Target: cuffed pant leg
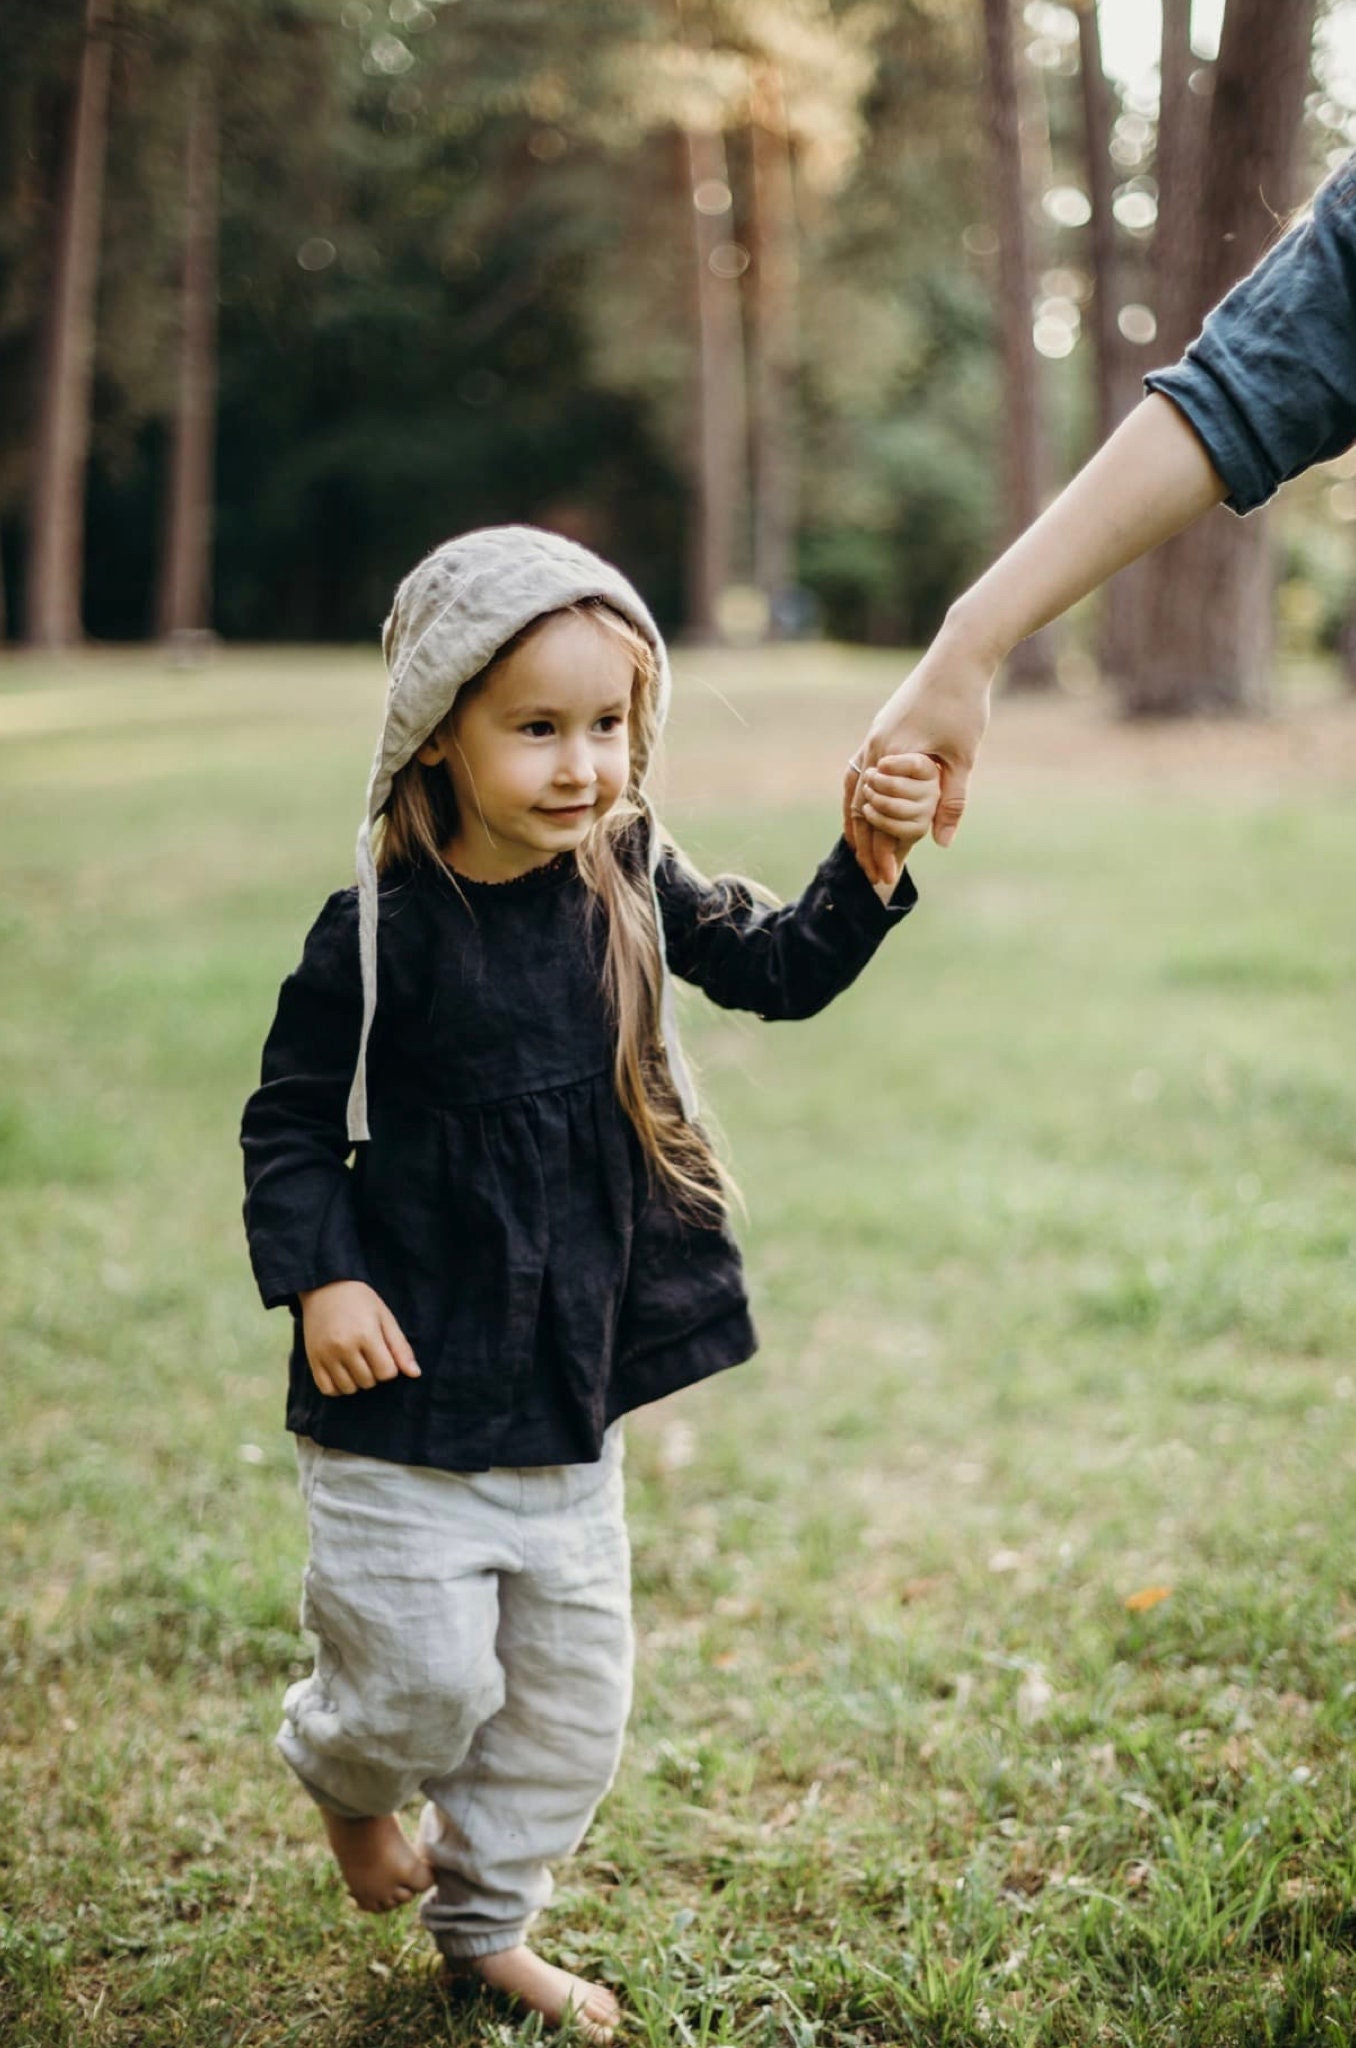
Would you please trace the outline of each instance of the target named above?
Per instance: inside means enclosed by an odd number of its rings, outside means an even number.
[[[499,1526],[462,1475],[425,1471],[299,1442],[302,1488],[308,1508],[312,1551],[304,1579],[302,1622],[317,1638],[315,1670],[287,1691],[277,1746],[314,1800],[348,1819],[390,1814],[463,1761],[478,1728],[501,1708],[505,1680],[496,1652],[499,1570],[510,1561]]]
[[[461,1766],[430,1786],[420,1835],[437,1879],[421,1910],[426,1925],[448,1958],[472,1958],[515,1946],[553,1891],[548,1864],[574,1851],[616,1773],[631,1699],[633,1657],[628,1539],[624,1521],[620,1432],[608,1440],[602,1465],[552,1468],[522,1474],[522,1568],[502,1579],[497,1651],[505,1679],[505,1703],[478,1731]]]

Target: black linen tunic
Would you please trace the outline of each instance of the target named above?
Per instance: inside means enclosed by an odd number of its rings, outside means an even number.
[[[595,1461],[606,1426],[620,1414],[748,1358],[756,1347],[738,1251],[729,1230],[684,1222],[651,1177],[612,1080],[615,1043],[602,988],[605,927],[570,855],[507,883],[452,882],[432,867],[407,868],[385,880],[380,896],[377,1012],[368,1052],[369,1142],[350,1147],[345,1118],[362,1013],[355,889],[331,896],[307,938],[301,963],[284,983],[263,1056],[261,1084],[244,1109],[245,1221],[254,1271],[265,1306],[289,1305],[294,1319],[286,1425],[324,1445],[402,1463],[459,1470]],[[667,854],[656,877],[671,970],[723,1005],[778,1019],[811,1016],[849,985],[917,898],[906,870],[887,908],[841,840],[797,902],[772,910],[731,879],[702,886]],[[343,1278],[370,1283],[397,1319],[422,1370],[347,1396],[322,1396],[306,1362],[297,1295]]]

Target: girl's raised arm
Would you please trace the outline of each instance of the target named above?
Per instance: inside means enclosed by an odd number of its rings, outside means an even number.
[[[705,882],[671,852],[663,858],[656,878],[670,968],[721,1006],[752,1011],[767,1020],[803,1018],[817,1013],[855,980],[887,934],[912,908],[917,895],[905,869],[889,903],[882,902],[845,841],[838,842],[799,899],[781,907],[760,902],[745,881],[728,876]]]

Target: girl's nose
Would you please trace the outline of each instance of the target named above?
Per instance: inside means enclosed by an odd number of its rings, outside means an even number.
[[[557,769],[556,780],[573,787],[588,785],[595,779],[594,765],[587,746],[582,745],[568,748]]]

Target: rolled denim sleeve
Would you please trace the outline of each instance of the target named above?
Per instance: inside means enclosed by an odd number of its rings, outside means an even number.
[[[1179,363],[1146,376],[1145,389],[1169,397],[1196,432],[1228,493],[1225,502],[1239,515],[1260,507],[1289,478],[1344,451],[1356,437],[1356,155],[1321,186],[1310,211],[1213,310]]]

